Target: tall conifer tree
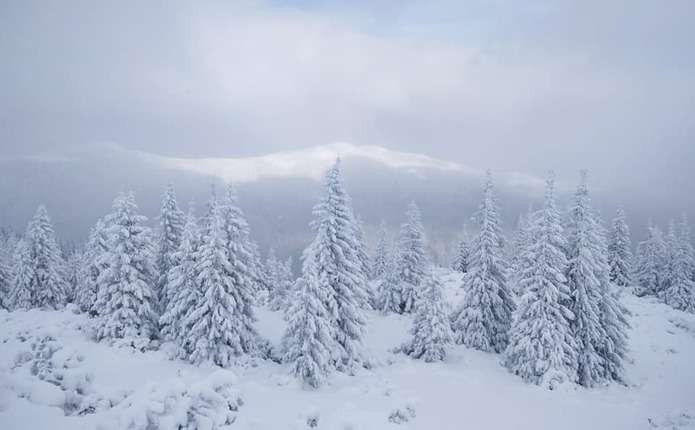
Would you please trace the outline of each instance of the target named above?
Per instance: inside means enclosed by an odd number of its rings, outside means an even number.
[[[363,311],[369,306],[366,288],[366,282],[358,255],[358,244],[354,234],[355,230],[349,196],[344,189],[339,160],[326,173],[324,184],[324,194],[319,204],[315,206],[313,227],[316,232],[316,236],[311,246],[311,258],[315,258],[316,276],[322,290],[326,292],[326,305],[333,322],[333,336],[340,347],[340,354],[332,359],[339,370],[351,373],[363,360],[363,339],[366,319]]]
[[[156,274],[154,266],[154,246],[150,229],[145,226],[147,218],[139,214],[133,192],[117,196],[113,205],[113,213],[108,216],[106,222],[107,250],[102,257],[106,267],[98,276],[98,294],[96,308],[100,320],[96,335],[98,339],[113,339],[131,337],[140,337],[147,338],[155,336],[157,332],[157,315],[155,309],[156,299],[154,289]]]
[[[611,282],[620,287],[627,287],[631,285],[632,263],[632,257],[630,235],[624,210],[618,209],[615,219],[613,221],[612,228],[610,232],[608,248],[608,260],[610,267],[610,278]]]
[[[452,316],[452,325],[457,343],[462,343],[470,347],[485,351],[502,352],[508,344],[508,334],[512,319],[512,313],[515,307],[507,281],[506,275],[507,265],[503,253],[504,240],[498,210],[498,205],[494,195],[491,173],[488,171],[481,205],[474,219],[479,226],[479,231],[471,246],[471,255],[468,274],[464,279],[465,298]]]
[[[158,246],[156,258],[156,268],[158,273],[157,286],[157,292],[159,304],[159,309],[163,311],[168,307],[167,298],[173,294],[167,290],[167,280],[168,274],[173,265],[174,254],[178,249],[180,245],[185,221],[185,214],[179,209],[173,185],[169,184],[166,189],[162,199],[161,209],[159,218],[158,239]]]
[[[563,382],[572,382],[576,379],[578,350],[570,325],[575,316],[569,308],[570,294],[565,273],[568,263],[564,252],[566,243],[559,213],[555,205],[554,190],[554,179],[551,175],[547,182],[544,207],[532,225],[526,226],[529,240],[525,242],[525,249],[520,250],[530,264],[522,268],[517,277],[522,294],[510,332],[510,342],[505,352],[505,365],[511,372],[521,376],[524,380],[551,388]]]
[[[429,263],[425,249],[426,243],[424,228],[422,224],[420,210],[414,201],[409,204],[406,214],[406,221],[401,227],[398,244],[398,259],[397,268],[400,278],[400,313],[409,313],[414,311],[421,283],[425,276],[427,267]]]

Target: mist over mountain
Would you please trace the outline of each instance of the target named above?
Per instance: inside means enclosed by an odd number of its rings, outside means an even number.
[[[264,254],[272,246],[280,256],[298,256],[311,239],[310,220],[321,191],[320,174],[336,156],[342,156],[346,183],[356,211],[364,220],[368,246],[373,246],[375,230],[383,219],[394,237],[397,232],[408,203],[413,200],[420,206],[432,256],[440,263],[446,263],[465,222],[470,234],[475,230],[469,221],[480,201],[483,170],[429,158],[420,154],[405,154],[384,150],[380,160],[363,155],[374,153],[374,149],[365,152],[353,145],[325,145],[290,154],[300,167],[277,177],[260,174],[251,180],[234,181],[254,237]],[[166,184],[171,183],[175,186],[180,206],[185,209],[193,202],[200,214],[213,186],[220,190],[225,184],[219,171],[199,169],[193,171],[188,167],[197,166],[193,158],[182,167],[149,155],[128,151],[113,145],[104,145],[96,149],[76,151],[65,158],[19,159],[1,162],[5,180],[0,183],[0,224],[21,232],[38,205],[46,204],[62,242],[81,244],[97,219],[110,211],[111,203],[119,191],[134,189],[141,210],[153,224],[159,212],[161,195]],[[684,212],[693,214],[693,200],[685,199],[668,202],[640,190],[615,188],[609,183],[589,183],[596,206],[608,222],[618,207],[625,207],[635,239],[642,237],[649,217],[660,224]],[[505,230],[511,235],[519,214],[540,203],[542,197],[541,178],[511,172],[495,171],[493,166]],[[578,171],[557,172],[560,191],[560,206],[564,207],[578,177]],[[239,159],[221,164],[251,170],[259,164],[254,160],[251,166]],[[237,178],[234,168],[224,171],[230,180]],[[312,164],[312,154],[322,154]]]

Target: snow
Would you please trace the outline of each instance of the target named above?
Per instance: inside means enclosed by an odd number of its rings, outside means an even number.
[[[4,430],[44,429],[106,429],[137,428],[146,420],[156,420],[158,428],[171,428],[190,411],[206,411],[208,417],[231,416],[229,429],[316,429],[356,430],[379,429],[565,429],[695,429],[695,315],[675,310],[652,298],[623,294],[621,301],[632,312],[627,369],[627,386],[613,384],[591,390],[567,383],[552,391],[524,382],[500,366],[501,355],[476,351],[459,345],[451,346],[445,362],[428,363],[390,352],[408,339],[412,316],[368,313],[365,342],[374,367],[352,376],[334,372],[319,390],[302,390],[301,382],[289,375],[289,366],[267,361],[229,369],[208,365],[194,366],[179,360],[169,360],[167,343],[158,351],[141,351],[92,342],[93,322],[87,316],[69,311],[0,311],[0,428]],[[258,332],[277,348],[286,324],[281,313],[259,308],[256,313]],[[461,275],[442,271],[440,275],[450,309],[460,300]],[[94,412],[78,416],[68,403],[94,407]],[[189,424],[189,428],[206,428],[202,420]],[[226,410],[223,402],[230,402],[237,410]]]

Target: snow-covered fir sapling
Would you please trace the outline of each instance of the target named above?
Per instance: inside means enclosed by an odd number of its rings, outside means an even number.
[[[424,229],[422,224],[420,210],[415,202],[411,202],[406,212],[406,222],[401,226],[398,243],[398,255],[397,268],[400,278],[400,290],[401,296],[400,313],[408,313],[414,311],[414,307],[417,300],[420,284],[424,278],[428,260],[426,252],[426,241]]]
[[[226,188],[224,198],[218,203],[219,215],[222,219],[223,240],[231,261],[236,265],[234,269],[235,275],[239,280],[240,288],[244,289],[243,294],[248,295],[250,301],[244,300],[244,305],[250,306],[258,293],[263,287],[263,267],[257,247],[250,237],[250,229],[243,212],[239,206],[237,194],[233,185],[229,184]]]
[[[401,280],[397,265],[398,264],[397,249],[392,252],[381,280],[378,285],[376,301],[376,308],[384,314],[391,313],[400,313],[402,309],[401,306],[402,301],[401,297]]]
[[[61,307],[65,304],[69,295],[66,277],[66,263],[63,258],[61,249],[57,241],[53,226],[45,207],[40,205],[27,232],[26,237],[31,245],[34,262],[37,285],[37,292],[38,306],[53,309]]]
[[[629,228],[627,224],[625,213],[623,209],[618,209],[611,228],[610,232],[608,248],[608,260],[610,267],[610,281],[614,284],[621,287],[628,287],[631,285],[632,265],[632,258],[630,234]]]
[[[529,246],[531,238],[530,231],[531,226],[535,223],[538,213],[530,207],[526,213],[520,214],[518,220],[511,251],[512,255],[509,263],[508,280],[511,289],[516,296],[520,297],[523,293],[520,286],[519,277],[523,268],[527,267],[531,262],[527,260],[528,254],[523,251]]]
[[[456,342],[484,351],[501,352],[506,348],[514,307],[512,296],[507,284],[506,273],[507,264],[504,259],[503,250],[504,241],[501,228],[497,204],[494,193],[491,175],[488,170],[482,203],[474,219],[480,228],[471,245],[469,270],[464,280],[465,295],[462,302],[452,315],[452,326]]]
[[[650,222],[647,231],[648,235],[646,239],[638,244],[636,262],[634,269],[633,279],[636,284],[636,294],[640,296],[647,295],[660,296],[662,291],[667,264],[666,245],[661,230]]]
[[[434,271],[430,269],[423,280],[421,293],[417,302],[410,340],[398,349],[411,357],[429,362],[440,361],[445,359],[447,352],[447,346],[451,344],[453,340],[448,313],[443,297],[442,286]]]
[[[14,306],[20,308],[37,308],[56,309],[66,304],[67,286],[65,276],[65,264],[59,248],[51,221],[44,206],[39,206],[33,218],[29,223],[20,248],[17,253],[14,281],[11,294],[14,298]]]
[[[220,366],[226,367],[232,364],[235,358],[258,351],[258,336],[253,327],[254,317],[251,306],[252,302],[250,280],[247,269],[243,267],[245,261],[232,251],[239,248],[229,247],[226,241],[229,230],[225,231],[226,222],[222,217],[223,211],[213,199],[207,227],[204,232],[198,250],[195,254],[195,263],[196,283],[199,290],[199,296],[189,309],[182,322],[190,339],[183,341],[192,348],[188,358],[193,363],[209,361]]]
[[[288,312],[289,318],[289,323],[283,338],[283,361],[291,364],[292,372],[296,377],[300,378],[306,387],[316,388],[321,385],[334,367],[333,362],[339,348],[333,332],[332,316],[326,305],[332,292],[325,279],[321,280],[318,276],[327,277],[326,273],[319,275],[316,265],[316,260],[313,255],[311,247],[305,251],[301,277],[297,281],[296,289]]]
[[[459,240],[455,251],[455,255],[452,267],[453,270],[464,274],[468,272],[469,261],[470,257],[470,250],[469,241],[464,227]]]
[[[663,297],[665,303],[676,309],[691,312],[695,312],[695,282],[692,278],[693,268],[695,266],[687,221],[684,220],[681,224],[679,233],[676,232],[675,222],[670,224],[667,240],[669,249],[668,256],[668,262],[664,284]]]
[[[107,267],[98,275],[98,295],[96,308],[100,318],[96,336],[100,339],[111,339],[131,337],[149,338],[157,334],[157,316],[154,308],[155,298],[153,287],[156,277],[154,266],[153,246],[150,229],[145,226],[146,217],[138,214],[134,194],[130,193],[118,195],[114,202],[112,214],[108,216],[106,221],[107,249],[103,257]]]
[[[166,307],[159,321],[161,328],[161,334],[163,338],[173,340],[177,345],[176,355],[182,358],[188,357],[192,350],[192,339],[190,335],[191,326],[184,324],[185,318],[188,313],[201,299],[201,291],[198,287],[198,280],[196,268],[196,258],[200,243],[200,236],[196,218],[191,208],[186,218],[179,247],[172,256],[170,269],[167,278],[166,290],[170,292]]]
[[[357,256],[359,260],[363,275],[365,279],[371,279],[372,275],[370,265],[370,259],[368,254],[364,236],[364,224],[362,219],[359,215],[355,215],[353,223],[355,231],[354,234],[357,247]]]
[[[628,332],[629,324],[627,319],[629,312],[620,301],[619,298],[623,291],[610,281],[610,266],[608,262],[608,242],[606,230],[598,213],[592,212],[594,225],[597,232],[599,250],[598,254],[599,269],[597,276],[601,284],[599,307],[601,314],[601,323],[606,333],[598,352],[602,357],[604,362],[603,366],[604,376],[608,380],[624,382],[624,362],[627,356],[628,348]]]
[[[268,303],[270,309],[274,311],[281,310],[285,299],[284,293],[280,288],[280,263],[275,254],[275,249],[270,248],[264,267],[264,274],[270,288],[269,292]]]
[[[87,312],[93,315],[97,315],[98,281],[100,274],[104,271],[107,266],[106,259],[107,244],[108,238],[105,225],[103,220],[99,219],[95,225],[91,230],[84,251],[82,261],[82,266],[79,272],[75,297],[75,303],[83,312]]]
[[[35,306],[36,301],[34,287],[35,285],[34,280],[35,276],[31,253],[30,249],[27,243],[26,239],[21,239],[15,248],[14,265],[12,276],[12,283],[8,303],[10,309],[29,309]]]
[[[167,308],[168,302],[173,294],[173,292],[167,289],[168,284],[167,277],[173,265],[173,256],[180,246],[185,220],[185,216],[178,206],[173,185],[169,184],[166,188],[162,201],[157,234],[157,247],[156,260],[157,280],[156,289],[158,300],[158,309],[162,311]]]
[[[372,277],[375,279],[380,279],[385,275],[389,261],[389,248],[387,228],[385,222],[382,220],[377,235],[377,240],[372,263]]]
[[[552,175],[547,181],[544,207],[535,221],[526,227],[529,240],[525,241],[525,247],[519,251],[524,254],[524,260],[529,262],[528,266],[520,267],[517,276],[520,289],[523,293],[515,311],[509,337],[509,344],[505,351],[504,363],[511,373],[518,375],[526,381],[552,389],[564,382],[574,382],[576,378],[578,350],[570,324],[574,317],[569,307],[570,297],[565,274],[568,262],[564,253],[565,241],[560,215],[556,207],[554,195],[554,180]]]
[[[12,304],[10,298],[13,281],[13,260],[17,243],[15,235],[11,232],[6,230],[0,229],[0,309],[12,310]]]
[[[679,233],[679,244],[683,247],[682,251],[684,254],[687,262],[688,268],[685,269],[686,273],[690,273],[690,279],[695,280],[695,251],[691,242],[690,227],[687,216],[683,214],[681,219]]]
[[[283,262],[279,262],[279,288],[283,293],[282,307],[281,310],[286,313],[292,300],[292,296],[294,293],[294,285],[295,281],[293,273],[293,259],[291,255]]]
[[[11,288],[12,280],[12,276],[10,266],[7,261],[8,259],[7,254],[5,248],[0,251],[0,309],[11,309],[10,301],[9,299]]]
[[[293,293],[292,288],[293,284],[292,265],[292,258],[290,257],[284,262],[280,261],[275,257],[274,250],[271,249],[265,265],[265,272],[271,288],[268,302],[270,310],[286,312],[292,300],[291,296]]]

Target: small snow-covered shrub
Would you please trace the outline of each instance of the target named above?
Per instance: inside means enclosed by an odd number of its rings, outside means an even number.
[[[98,323],[93,324],[87,328],[87,333],[90,338],[95,341],[104,343],[111,347],[126,349],[131,349],[138,352],[153,351],[158,350],[161,346],[159,342],[146,336],[134,335],[125,335],[120,338],[108,338],[100,339],[98,335]]]
[[[81,313],[79,306],[73,303],[68,303],[65,307],[64,309],[65,311],[76,315]]]
[[[452,341],[452,334],[442,293],[442,286],[434,272],[426,274],[422,282],[422,289],[416,309],[411,335],[411,339],[397,350],[417,359],[422,359],[427,362],[442,361],[446,356],[446,348]]]
[[[30,349],[16,353],[11,377],[15,382],[13,389],[19,397],[23,397],[35,403],[61,407],[66,415],[84,414],[97,409],[100,401],[94,394],[92,379],[92,375],[81,367],[84,357],[76,351],[64,348],[52,335],[18,337],[24,342],[29,343]],[[31,381],[35,378],[39,379],[38,383]]]
[[[416,411],[414,405],[410,403],[403,404],[405,405],[394,408],[389,415],[388,421],[397,424],[402,424],[408,422],[412,419],[416,417]]]
[[[156,429],[195,430],[226,429],[235,422],[238,409],[244,404],[235,387],[236,376],[233,372],[220,369],[198,383],[188,386],[180,378],[165,384],[150,384],[136,391],[127,397],[112,410],[116,419],[112,428],[117,429],[145,430]]]
[[[667,415],[661,415],[654,417],[649,417],[647,420],[651,427],[657,429],[661,428],[669,430],[669,429],[673,430],[689,428],[695,423],[695,414],[691,411],[683,411],[679,413]]]

